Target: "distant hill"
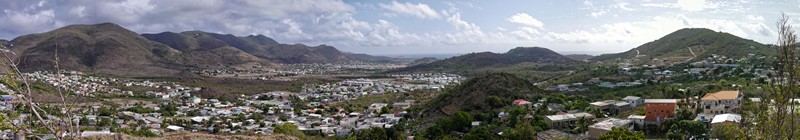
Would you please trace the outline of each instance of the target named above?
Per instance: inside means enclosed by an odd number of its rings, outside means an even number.
[[[277,63],[346,63],[366,61],[371,62],[380,62],[393,60],[393,58],[385,57],[372,56],[364,54],[360,54],[344,53],[331,46],[323,45],[313,47],[300,44],[281,44],[272,39],[262,35],[254,35],[239,37],[228,34],[221,34],[198,31],[188,31],[180,33],[174,33],[168,32],[156,34],[142,34],[147,38],[170,46],[176,49],[181,50],[214,49],[222,47],[229,46],[245,52],[259,58]]]
[[[504,66],[528,62],[539,63],[572,63],[576,61],[566,57],[546,48],[536,47],[518,47],[505,52],[507,53],[500,54],[489,52],[472,53],[441,60],[429,63],[412,66],[391,71],[389,72],[408,72],[431,71],[438,71],[449,72],[457,70],[472,70],[482,68]]]
[[[243,51],[238,48],[230,46],[220,40],[202,37],[193,37],[182,34],[167,32],[156,34],[141,34],[146,38],[169,46],[175,49],[183,52],[179,57],[182,59],[175,60],[190,67],[210,69],[237,68],[244,68],[248,66],[253,66],[257,65],[262,66],[270,66],[272,64],[248,53]]]
[[[417,59],[413,61],[412,61],[410,65],[417,65],[431,63],[436,61],[440,59],[438,59],[433,57],[425,57],[423,58]]]
[[[595,56],[584,54],[571,54],[569,55],[565,55],[565,57],[578,61],[582,61],[587,60]]]
[[[172,67],[177,64],[176,59],[181,52],[162,44],[148,40],[136,33],[112,23],[104,23],[92,25],[71,25],[48,32],[21,36],[12,40],[8,48],[16,54],[15,58],[20,64],[20,69],[24,71],[47,70],[54,70],[56,48],[58,48],[59,67],[63,70],[74,70],[104,74],[136,76],[165,76],[180,73]]]
[[[478,76],[466,80],[459,85],[438,96],[437,98],[429,102],[431,104],[425,109],[430,113],[438,114],[442,113],[447,115],[451,115],[457,111],[461,110],[466,111],[475,111],[496,109],[509,104],[516,99],[526,99],[534,95],[544,93],[544,91],[536,87],[529,81],[507,73],[491,73]],[[501,106],[492,105],[493,101],[489,101],[491,96],[501,99],[496,104],[501,104]]]
[[[273,63],[343,63],[366,62],[394,62],[395,58],[348,53],[344,53],[331,46],[323,45],[313,47],[300,44],[281,44],[274,40],[262,35],[254,35],[239,37],[229,34],[225,35],[200,31],[189,31],[180,33],[166,32],[155,34],[139,34],[112,23],[102,23],[89,25],[70,25],[47,32],[20,36],[10,41],[0,40],[1,44],[14,53],[14,59],[19,62],[21,70],[28,71],[55,70],[56,50],[58,50],[59,66],[60,70],[75,70],[91,73],[121,76],[175,76],[186,72],[192,69],[229,69],[250,68],[254,66],[261,66],[274,67]]]
[[[770,56],[775,54],[774,49],[767,45],[756,42],[752,40],[741,38],[728,33],[714,31],[709,29],[701,28],[688,28],[678,30],[659,39],[645,44],[625,52],[613,54],[606,54],[594,57],[589,60],[600,61],[619,59],[627,59],[635,57],[640,59],[649,60],[655,58],[665,60],[675,59],[679,60],[698,59],[705,58],[714,54],[723,55],[728,57],[737,58],[745,56],[749,54],[756,54]],[[637,50],[639,56],[637,57]]]

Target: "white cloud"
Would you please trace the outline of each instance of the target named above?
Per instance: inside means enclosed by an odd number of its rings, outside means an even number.
[[[28,12],[4,11],[7,14],[3,17],[0,17],[0,26],[4,27],[0,31],[7,32],[15,33],[24,32],[42,32],[40,27],[48,27],[52,26],[56,24],[55,14],[53,10],[42,10],[44,11]],[[10,26],[12,28],[6,28]]]
[[[462,42],[460,43],[471,42],[481,42],[486,39],[483,38],[484,34],[480,27],[472,23],[465,21],[461,19],[461,13],[456,13],[446,20],[458,30],[456,33],[448,33],[445,35],[448,39],[449,43],[457,43]]]
[[[677,7],[676,4],[672,3],[642,3],[644,4],[640,4],[644,7],[651,7],[664,8],[668,8]]]
[[[606,11],[600,10],[602,11],[597,11],[593,12],[590,14],[591,16],[596,18],[598,17],[606,14]]]
[[[642,21],[621,22],[605,24],[595,28],[586,29],[567,32],[548,32],[544,38],[551,43],[590,44],[604,46],[619,46],[604,49],[618,49],[612,51],[624,51],[624,48],[628,48],[638,46],[647,42],[655,40],[677,30],[684,28],[707,28],[717,31],[726,32],[744,38],[755,37],[753,33],[759,36],[768,37],[772,36],[773,32],[763,22],[763,17],[753,16],[745,17],[752,20],[743,21],[720,18],[715,18],[689,17],[680,14],[678,15],[665,15],[655,16]]]
[[[613,6],[614,7],[618,8],[625,11],[632,11],[636,9],[630,8],[628,6],[629,4],[625,2],[620,2]]]
[[[407,2],[405,3],[400,3],[396,1],[392,1],[392,3],[390,4],[380,4],[380,8],[381,7],[388,10],[392,12],[390,14],[395,14],[408,15],[424,19],[436,19],[440,18],[440,17],[439,13],[438,13],[429,6],[426,4],[419,3],[415,4]]]
[[[511,22],[520,24],[527,25],[542,29],[543,27],[543,23],[540,21],[531,16],[526,13],[518,13],[508,18],[507,20]]]
[[[716,8],[717,6],[718,5],[708,2],[707,2],[704,0],[678,0],[676,4],[676,6],[685,11],[690,11],[694,12],[697,11],[701,11],[708,8]]]
[[[684,11],[695,12],[702,11],[706,9],[714,9],[720,7],[720,3],[715,3],[704,0],[677,0],[677,2],[675,3],[645,3],[641,4],[641,6],[646,7],[667,8],[676,8]],[[727,7],[726,6],[727,10],[738,11],[742,10],[740,9],[736,9],[741,7],[735,7],[731,5]]]

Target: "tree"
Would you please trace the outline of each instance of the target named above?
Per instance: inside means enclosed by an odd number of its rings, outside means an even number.
[[[743,130],[734,124],[727,123],[723,123],[718,125],[714,126],[710,133],[710,138],[722,139],[724,140],[741,139],[745,139],[747,135],[745,134]]]
[[[743,121],[754,125],[745,130],[747,134],[751,134],[749,139],[796,139],[800,133],[800,120],[796,120],[800,117],[800,112],[797,112],[797,103],[792,101],[797,95],[798,88],[796,83],[800,82],[800,67],[797,53],[798,49],[798,38],[787,15],[783,13],[777,24],[778,29],[777,56],[777,60],[774,65],[775,73],[771,78],[770,87],[766,89],[766,95],[762,95],[762,101],[753,105],[752,107],[744,107],[749,109],[742,111],[747,115],[743,115]]]
[[[461,111],[457,111],[452,117],[452,122],[451,127],[452,125],[452,130],[460,131],[462,132],[466,132],[469,128],[473,119],[471,115],[469,115],[469,113]]]
[[[694,114],[691,110],[687,109],[680,109],[676,111],[675,114],[674,120],[680,121],[681,120],[693,120],[694,118]]]
[[[357,135],[357,139],[364,140],[385,140],[389,139],[389,136],[388,138],[385,128],[373,127],[372,128],[364,130]]]
[[[390,109],[388,105],[386,106],[384,106],[382,107],[380,112],[377,113],[381,114],[387,114],[391,113],[392,110]]]
[[[600,135],[599,140],[640,140],[645,138],[645,137],[644,133],[640,132],[632,132],[622,128],[614,128],[609,132],[605,134]]]
[[[488,104],[493,108],[497,108],[502,107],[508,104],[501,98],[497,96],[489,96],[489,97],[485,99],[487,103]]]
[[[682,120],[672,125],[667,133],[667,137],[670,139],[701,139],[705,137],[705,135],[708,131],[708,130],[705,124],[701,122],[697,121],[686,120]]]
[[[298,129],[298,127],[292,124],[288,123],[284,123],[284,124],[278,126],[274,128],[274,133],[283,134],[297,137],[301,139],[303,139],[305,138],[305,134]]]
[[[504,135],[507,139],[516,140],[532,140],[536,139],[535,134],[535,129],[530,123],[526,121],[527,122],[522,122],[517,124],[515,128]]]
[[[470,130],[470,132],[466,134],[463,138],[465,140],[481,140],[498,139],[497,135],[493,134],[489,128],[485,126],[480,126]]]

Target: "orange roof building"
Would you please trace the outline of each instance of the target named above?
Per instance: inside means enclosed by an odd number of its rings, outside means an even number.
[[[703,113],[708,114],[717,114],[732,113],[736,113],[740,104],[742,99],[742,95],[739,91],[729,90],[717,91],[719,92],[708,93],[701,98],[701,106],[703,109]]]

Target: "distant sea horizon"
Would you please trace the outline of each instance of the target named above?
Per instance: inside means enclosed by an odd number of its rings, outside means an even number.
[[[428,54],[376,54],[376,56],[384,56],[398,58],[412,58],[416,59],[420,58],[431,57],[439,59],[443,59],[461,55],[468,54],[469,53],[432,53]],[[589,55],[596,56],[604,54],[615,53],[615,52],[594,51],[560,51],[556,53],[558,53],[563,55],[584,54]]]
[[[384,56],[398,58],[413,58],[417,59],[420,58],[431,57],[439,59],[451,58],[450,57],[462,55],[468,53],[432,53],[430,54],[378,54],[378,56]]]

